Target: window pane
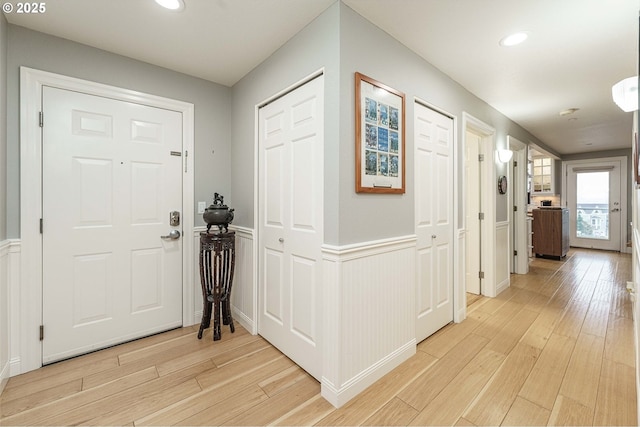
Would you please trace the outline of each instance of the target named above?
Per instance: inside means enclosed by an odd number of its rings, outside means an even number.
[[[531,160],[529,163],[530,172],[532,179],[533,186],[532,191],[540,193],[545,192],[551,193],[553,189],[552,179],[553,175],[553,159],[549,157],[538,157]],[[541,179],[546,176],[546,179]]]
[[[608,240],[609,236],[609,172],[585,172],[576,174],[577,213],[576,224],[576,237]]]

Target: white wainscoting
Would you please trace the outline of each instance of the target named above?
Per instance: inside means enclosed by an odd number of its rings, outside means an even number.
[[[414,354],[416,350],[415,329],[415,263],[416,237],[414,235],[345,246],[323,245],[323,319],[322,323],[323,357],[322,396],[338,408]]]
[[[10,239],[0,242],[0,391],[1,391],[9,377],[22,373],[21,368],[20,345],[21,345],[20,312],[20,253],[21,245],[20,240]]]
[[[230,225],[229,229],[236,232],[236,241],[235,245],[236,255],[231,301],[233,319],[240,324],[252,334],[257,334],[257,298],[254,288],[254,275],[255,269],[253,257],[253,243],[254,239],[253,230],[248,228]],[[201,321],[203,306],[199,267],[199,258],[200,232],[206,231],[206,227],[195,227],[194,232],[194,284],[195,288],[194,297],[194,324],[199,324]]]
[[[640,279],[640,231],[637,224],[637,219],[640,215],[640,211],[637,205],[639,198],[638,191],[634,189],[633,199],[634,203],[633,216],[632,236],[633,242],[632,244],[633,258],[632,286],[634,291],[632,295],[633,304],[634,344],[636,359],[636,389],[640,391],[640,326],[638,322],[640,318],[640,303],[638,300],[638,293],[640,289],[639,283]],[[640,411],[640,393],[638,393],[637,400],[637,407]]]
[[[509,234],[510,221],[496,222],[495,241],[495,268],[496,290],[496,295],[499,294],[510,286],[510,280],[511,246],[509,240]]]
[[[9,346],[10,338],[9,321],[10,299],[9,286],[9,253],[11,242],[7,240],[0,242],[0,394],[8,381],[10,372],[9,357],[10,359]]]
[[[457,229],[457,245],[454,249],[454,270],[454,292],[456,292],[454,318],[454,322],[459,323],[466,319],[466,285],[465,281],[466,271],[466,229]]]

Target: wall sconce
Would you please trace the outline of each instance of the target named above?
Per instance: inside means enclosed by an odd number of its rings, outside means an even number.
[[[638,76],[634,76],[622,80],[614,85],[612,88],[612,96],[615,103],[625,112],[630,112],[638,110]]]
[[[508,163],[511,159],[513,155],[513,151],[506,149],[498,149],[497,152],[499,161],[503,163]]]

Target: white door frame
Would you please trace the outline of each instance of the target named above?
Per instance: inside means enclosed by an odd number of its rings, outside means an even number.
[[[515,247],[509,249],[509,253],[514,254],[513,250],[517,251],[518,255],[511,255],[513,260],[512,267],[512,272],[518,274],[527,274],[529,269],[527,229],[526,219],[527,209],[526,191],[527,173],[527,145],[512,136],[507,136],[508,148],[513,151],[513,157],[511,163],[512,167],[508,168],[509,176],[508,183],[510,184],[507,191],[509,200],[508,205],[510,218],[512,218],[510,230],[510,237],[509,241],[512,246],[515,240]],[[511,206],[515,206],[517,210],[511,211]],[[517,167],[513,166],[517,161]]]
[[[12,337],[11,342],[18,344],[19,352],[18,372],[11,372],[12,376],[42,367],[42,345],[39,339],[39,330],[42,320],[42,237],[39,227],[42,210],[42,136],[39,114],[42,110],[42,86],[48,86],[181,112],[182,116],[183,159],[184,166],[182,206],[183,270],[183,326],[195,324],[193,267],[194,187],[194,164],[192,155],[194,144],[194,105],[184,102],[29,68],[20,67],[20,169],[21,276],[19,289],[11,290],[18,293],[20,302],[16,312],[12,312],[11,319],[17,323],[20,337]]]
[[[589,167],[590,165],[615,161],[620,162],[620,246],[618,250],[622,253],[631,253],[631,248],[627,247],[628,202],[627,191],[627,180],[629,179],[627,167],[628,158],[623,156],[611,157],[593,159],[562,161],[562,188],[561,205],[567,208],[568,182],[568,168],[575,166]]]
[[[481,250],[484,255],[481,260],[481,269],[484,273],[481,289],[482,296],[495,297],[497,293],[497,286],[495,278],[496,214],[496,188],[495,143],[494,139],[496,131],[493,127],[485,123],[464,111],[462,120],[463,140],[462,147],[466,146],[466,136],[467,130],[481,137],[481,152],[484,156],[484,161],[480,162],[481,187],[488,190],[481,193],[481,209],[485,219],[481,223],[481,229],[482,237]],[[462,188],[463,196],[462,200],[466,200],[468,188]],[[463,211],[462,219],[466,217]],[[465,223],[465,231],[468,225]]]

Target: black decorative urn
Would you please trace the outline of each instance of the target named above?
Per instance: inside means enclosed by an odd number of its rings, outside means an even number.
[[[220,232],[222,232],[223,228],[228,232],[228,224],[231,223],[234,217],[234,209],[230,209],[228,206],[224,205],[223,196],[215,192],[213,204],[206,208],[203,217],[204,220],[207,224],[207,233],[213,225],[218,226]]]

